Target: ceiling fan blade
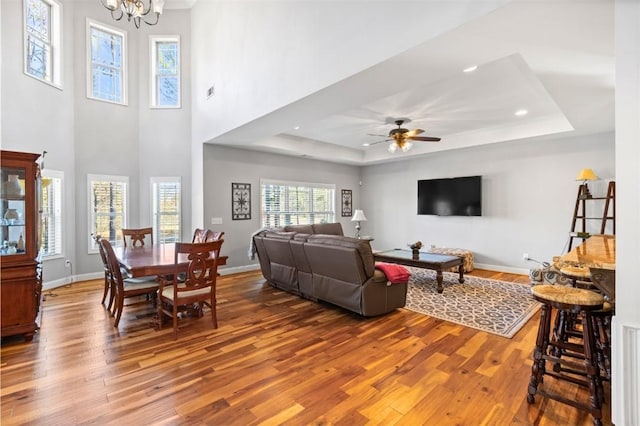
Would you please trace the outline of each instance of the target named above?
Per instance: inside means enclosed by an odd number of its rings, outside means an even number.
[[[437,142],[441,140],[441,138],[435,137],[425,137],[415,136],[413,137],[407,137],[406,139],[414,140],[419,141],[424,141]]]
[[[371,134],[369,133],[366,135],[370,136],[381,137],[388,137],[388,135],[375,134]]]
[[[385,140],[381,140],[374,142],[370,143],[366,146],[370,146],[375,145],[381,143],[387,142],[393,140],[391,139],[383,139]]]
[[[410,131],[406,133],[405,132],[405,137],[413,137],[424,132],[424,130],[420,129],[415,129]]]

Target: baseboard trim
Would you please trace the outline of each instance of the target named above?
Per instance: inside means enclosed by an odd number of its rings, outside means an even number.
[[[501,265],[481,264],[475,263],[474,268],[480,269],[484,269],[493,271],[509,273],[525,275],[529,275],[529,269],[521,268],[517,268],[506,266]]]
[[[43,283],[43,291],[64,286],[80,281],[99,279],[103,278],[103,271],[98,272],[75,275],[56,280],[50,281]],[[473,268],[483,269],[500,272],[528,275],[529,269],[515,268],[500,265],[480,264],[476,263]],[[250,264],[246,265],[233,267],[225,267],[218,269],[221,276],[253,271],[260,270],[259,264]]]
[[[105,274],[101,271],[97,272],[84,274],[74,275],[60,279],[44,282],[42,290],[44,291],[72,284],[75,282],[98,279],[102,279]],[[258,270],[260,269],[259,264],[251,264],[237,267],[220,268],[219,272],[221,276]]]

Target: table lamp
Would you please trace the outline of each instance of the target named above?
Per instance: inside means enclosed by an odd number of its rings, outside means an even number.
[[[367,221],[367,219],[362,209],[356,209],[353,216],[351,220],[356,222],[356,238],[360,238],[360,234],[361,226],[360,222],[363,221]]]
[[[579,181],[583,181],[584,189],[580,197],[582,199],[588,199],[592,198],[592,196],[587,185],[587,181],[592,180],[596,180],[599,178],[595,174],[592,169],[588,168],[584,168],[575,179]]]

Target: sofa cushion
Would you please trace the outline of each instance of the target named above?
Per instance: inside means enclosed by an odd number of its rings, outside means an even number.
[[[312,225],[289,225],[285,226],[285,231],[290,232],[296,232],[310,234],[314,233]]]
[[[296,234],[295,232],[272,231],[270,230],[265,232],[263,236],[267,238],[290,240],[294,238]]]
[[[300,242],[306,242],[311,234],[300,233],[296,233],[294,237],[294,240]]]
[[[321,244],[344,247],[345,248],[355,248],[358,252],[362,261],[365,273],[367,277],[371,277],[374,272],[374,260],[372,250],[369,241],[350,237],[334,235],[318,234],[310,235],[307,241],[308,243]]]
[[[318,223],[312,225],[314,235],[315,234],[320,234],[337,235],[341,236],[344,235],[343,230],[341,223]]]

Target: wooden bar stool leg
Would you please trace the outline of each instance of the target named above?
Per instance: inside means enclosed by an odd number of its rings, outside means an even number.
[[[602,383],[600,379],[600,374],[597,362],[595,359],[595,340],[593,328],[593,320],[589,311],[583,313],[582,322],[584,337],[584,351],[585,358],[584,362],[589,384],[590,395],[589,399],[591,408],[591,413],[594,418],[594,425],[598,426],[602,425],[601,416],[601,403],[603,392]]]
[[[542,382],[545,371],[545,360],[544,356],[547,350],[548,344],[552,310],[550,305],[543,304],[541,308],[541,313],[539,326],[533,356],[532,372],[528,389],[527,401],[531,404],[535,402],[535,395],[537,390],[538,384]]]

